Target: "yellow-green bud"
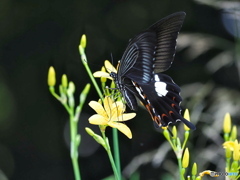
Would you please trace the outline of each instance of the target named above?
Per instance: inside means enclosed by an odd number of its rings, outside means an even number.
[[[54,68],[52,66],[49,68],[48,75],[48,86],[55,86],[56,82],[56,76]]]
[[[229,113],[226,113],[224,119],[223,125],[223,129],[224,133],[230,133],[231,129],[231,118]]]
[[[184,113],[184,118],[189,121],[190,121],[190,116],[189,111],[187,108]],[[191,129],[189,127],[184,124],[184,127],[185,131],[189,131]]]
[[[110,87],[110,88],[114,89],[116,86],[114,81],[112,81]]]
[[[83,34],[80,41],[80,46],[82,46],[82,48],[86,48],[87,41],[86,36],[87,35]]]
[[[237,136],[237,129],[236,125],[234,125],[231,132],[231,136],[230,137],[232,141],[236,140]]]
[[[197,165],[198,164],[194,163],[192,169],[192,175],[194,175],[194,177],[197,173]]]
[[[173,137],[171,138],[176,139],[177,137],[177,130],[176,126],[173,126],[172,131]]]
[[[106,148],[106,145],[102,137],[94,133],[90,128],[86,127],[85,129],[87,133],[91,136],[100,144],[105,148]]]
[[[85,87],[80,95],[80,103],[84,103],[88,93],[90,89],[91,85],[88,83]]]
[[[170,140],[170,136],[168,131],[169,130],[165,129],[163,130],[163,134],[168,141]]]
[[[68,84],[68,80],[66,74],[63,74],[62,77],[61,81],[62,79],[62,84],[63,88],[67,88]]]
[[[87,133],[91,136],[93,136],[95,134],[90,128],[86,127],[85,129]]]
[[[184,152],[183,158],[182,161],[182,166],[183,168],[187,168],[189,164],[189,151],[187,147]]]
[[[195,180],[201,180],[202,179],[199,175],[198,178],[197,176]]]
[[[68,95],[70,95],[74,93],[75,91],[75,86],[73,82],[71,80],[69,83],[68,91]]]

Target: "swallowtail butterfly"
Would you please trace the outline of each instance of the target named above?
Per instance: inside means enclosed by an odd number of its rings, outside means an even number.
[[[128,41],[129,43],[120,61],[120,64],[117,73],[111,72],[110,75],[115,81],[125,100],[130,109],[136,111],[138,106],[136,98],[137,97],[149,112],[157,127],[166,126],[177,121],[181,121],[187,125],[190,129],[195,129],[195,126],[180,115],[181,111],[180,104],[182,100],[179,86],[175,84],[171,77],[161,73],[170,68],[174,58],[176,50],[176,40],[184,20],[186,14],[183,12],[177,12],[166,17],[158,21],[147,29]]]

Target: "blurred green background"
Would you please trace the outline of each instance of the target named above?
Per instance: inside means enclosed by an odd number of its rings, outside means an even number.
[[[81,62],[78,51],[79,39],[84,32],[87,36],[87,54],[90,66],[93,72],[100,69],[105,59],[111,59],[111,52],[115,63],[120,59],[129,39],[158,20],[172,13],[179,11],[185,11],[187,15],[178,40],[178,50],[172,67],[167,72],[182,89],[183,102],[181,107],[190,109],[191,121],[197,126],[197,130],[193,132],[189,144],[191,156],[191,161],[199,163],[199,171],[210,169],[218,171],[224,171],[224,163],[221,132],[223,118],[226,112],[230,113],[235,124],[239,125],[240,111],[240,90],[239,77],[240,63],[239,59],[240,47],[239,39],[240,35],[240,4],[236,1],[211,1],[211,5],[199,0],[195,1],[184,0],[180,1],[111,0],[107,1],[92,0],[76,1],[50,0],[35,1],[25,0],[21,1],[7,0],[1,0],[0,5],[0,166],[0,179],[25,180],[31,180],[74,179],[71,163],[69,156],[68,117],[64,109],[49,93],[47,83],[47,74],[49,66],[54,66],[59,83],[62,74],[66,73],[69,79],[76,84],[76,94],[80,93],[86,83],[90,82]],[[172,151],[169,151],[169,146],[165,141],[161,131],[154,128],[148,113],[140,109],[136,118],[127,123],[133,131],[133,139],[129,140],[124,135],[120,134],[120,146],[123,174],[127,179],[136,172],[142,180],[168,179],[176,179],[176,160]],[[81,117],[80,130],[83,141],[80,147],[80,166],[83,179],[94,180],[102,179],[113,174],[104,148],[98,146],[84,131],[84,127],[88,126],[98,131],[96,127],[88,124],[87,118],[94,113],[86,103]],[[87,100],[98,100],[97,92],[92,88]],[[109,127],[108,132],[110,137],[111,132]]]

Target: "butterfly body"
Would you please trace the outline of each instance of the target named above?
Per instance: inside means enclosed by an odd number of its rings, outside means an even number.
[[[110,75],[114,79],[126,102],[130,109],[136,111],[138,106],[136,98],[137,97],[149,112],[153,120],[157,126],[167,126],[171,123],[175,123],[177,121],[182,121],[193,130],[195,126],[183,118],[180,113],[181,111],[180,104],[182,100],[180,93],[180,89],[178,85],[174,83],[172,79],[167,75],[160,73],[167,70],[171,65],[175,55],[176,47],[176,42],[177,36],[181,28],[185,16],[185,12],[179,12],[168,16],[160,20],[151,26],[146,30],[140,33],[130,40],[128,45],[121,59],[119,68],[117,73],[112,72]]]

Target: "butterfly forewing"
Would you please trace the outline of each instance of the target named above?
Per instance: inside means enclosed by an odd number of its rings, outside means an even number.
[[[156,33],[154,32],[150,32],[146,31],[148,32],[144,32],[138,36],[131,40],[121,60],[121,65],[119,71],[119,76],[121,77],[125,76],[130,78],[136,81],[146,83],[150,81],[152,72],[153,72],[153,64],[152,60],[155,47],[157,39],[156,38]],[[132,55],[131,52],[135,52]]]
[[[183,12],[179,12],[168,16],[159,21],[150,27],[149,29],[154,30],[157,34],[158,39],[157,42],[155,52],[156,50],[154,68],[154,72],[157,73],[165,71],[170,67],[174,58],[175,53],[176,49],[176,40],[183,23],[186,14]]]
[[[168,69],[171,65],[174,58],[175,53],[176,49],[176,42],[177,36],[180,30],[185,16],[185,12],[178,12],[164,18],[160,20],[151,26],[146,30],[140,33],[130,40],[129,44],[125,51],[121,60],[121,65],[119,71],[119,76],[126,76],[137,82],[147,83],[151,80],[153,71],[156,73],[162,72]]]

